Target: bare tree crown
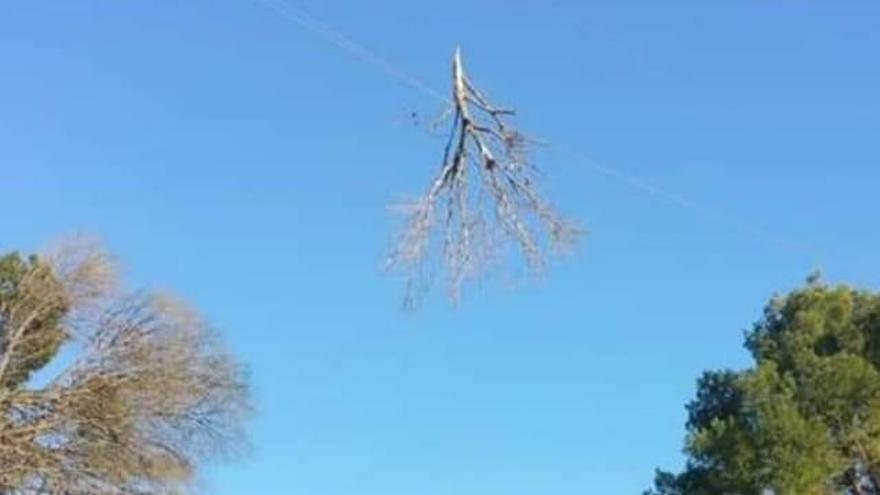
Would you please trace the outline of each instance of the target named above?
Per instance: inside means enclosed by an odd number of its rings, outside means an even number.
[[[0,260],[0,495],[151,495],[188,493],[199,462],[233,453],[243,440],[242,425],[250,410],[244,370],[220,344],[215,334],[195,312],[170,296],[121,291],[116,283],[113,267],[104,253],[93,244],[67,244],[49,254],[24,260],[14,254]],[[47,363],[67,340],[79,351],[72,363],[46,385],[36,389],[28,385],[28,377]]]
[[[528,140],[507,122],[516,113],[511,109],[495,106],[467,77],[462,64],[460,50],[456,49],[452,66],[452,103],[445,115],[451,116],[452,122],[440,169],[424,195],[408,205],[406,227],[387,261],[389,268],[403,272],[407,280],[406,305],[415,304],[432,279],[437,266],[431,266],[431,252],[440,251],[439,271],[445,275],[451,298],[457,299],[465,282],[482,274],[492,265],[509,261],[516,252],[531,271],[540,271],[545,264],[547,251],[569,248],[579,236],[579,229],[559,215],[538,193],[535,183],[537,171],[526,157]]]

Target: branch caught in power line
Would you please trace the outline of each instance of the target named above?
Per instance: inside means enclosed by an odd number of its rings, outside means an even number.
[[[815,248],[805,243],[774,233],[767,229],[747,221],[740,220],[706,204],[669,190],[610,166],[599,163],[580,152],[555,145],[555,149],[566,154],[587,168],[643,193],[659,198],[683,208],[727,225],[741,233],[761,240],[798,256],[809,257],[811,262],[817,263],[821,257]],[[354,57],[379,69],[387,75],[428,97],[449,105],[453,101],[404,69],[355,42],[328,24],[318,20],[302,9],[284,0],[251,0],[271,9],[283,17],[331,43]]]
[[[410,206],[407,226],[398,244],[389,256],[388,266],[403,272],[407,278],[406,307],[415,304],[431,280],[423,281],[424,266],[435,250],[442,254],[442,271],[447,279],[450,296],[456,301],[464,283],[480,276],[503,259],[508,251],[516,252],[534,274],[543,268],[547,249],[564,250],[578,239],[579,229],[561,217],[539,193],[534,178],[536,170],[526,159],[526,138],[509,124],[508,119],[514,115],[514,110],[496,106],[469,80],[463,68],[460,51],[456,48],[452,66],[453,108],[452,123],[440,170],[431,182],[427,192]]]

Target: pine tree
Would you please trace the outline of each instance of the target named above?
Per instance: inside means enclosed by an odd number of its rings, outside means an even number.
[[[746,344],[756,364],[748,370],[708,372],[698,381],[697,397],[689,404],[685,450],[689,462],[680,474],[658,471],[654,488],[645,495],[764,495],[815,495],[832,493],[860,495],[880,494],[880,295],[843,286],[829,287],[814,278],[803,288],[781,298],[774,298],[766,308],[763,317],[746,336]]]

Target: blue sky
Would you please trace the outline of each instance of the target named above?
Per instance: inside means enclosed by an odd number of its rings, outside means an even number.
[[[701,369],[747,365],[740,339],[772,293],[792,288],[819,266],[827,279],[880,289],[880,230],[876,229],[880,143],[880,4],[875,1],[630,1],[448,0],[443,2],[290,0],[438,90],[446,91],[449,55],[461,43],[472,78],[496,98],[521,109],[520,126],[553,143],[539,154],[548,196],[590,231],[575,255],[552,266],[545,279],[514,291],[492,285],[469,293],[457,309],[435,296],[414,316],[399,313],[400,284],[379,271],[397,227],[387,205],[422,190],[436,165],[442,142],[410,123],[408,114],[432,115],[440,110],[435,102],[251,0],[192,0],[185,2],[78,2],[9,2],[0,17],[0,192],[4,249],[33,249],[62,234],[83,230],[101,236],[120,259],[132,284],[173,289],[203,310],[251,368],[259,413],[252,425],[254,453],[242,462],[209,468],[204,483],[213,494],[405,495],[635,494],[648,485],[655,465],[675,469],[679,464],[685,405]],[[694,201],[700,208],[688,208],[595,171],[596,162]]]

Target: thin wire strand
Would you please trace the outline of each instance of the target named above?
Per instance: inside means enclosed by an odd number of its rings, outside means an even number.
[[[749,222],[743,221],[702,203],[610,166],[602,164],[577,151],[554,145],[553,148],[568,155],[588,168],[633,189],[667,201],[682,208],[729,225],[742,233],[758,238],[791,252],[810,257],[813,262],[819,261],[818,250],[808,244],[779,235]],[[451,102],[450,98],[395,64],[356,42],[328,24],[317,19],[301,8],[293,5],[284,0],[251,0],[266,7],[310,32],[324,39],[359,60],[377,68],[392,78],[429,97],[447,104]]]
[[[331,26],[315,18],[302,9],[282,0],[252,0],[266,7],[334,45],[356,58],[383,71],[387,75],[412,88],[432,98],[448,104],[452,102],[450,98],[381,56],[357,43]]]
[[[743,233],[766,241],[790,252],[808,257],[816,264],[821,257],[818,249],[811,245],[772,232],[767,229],[734,217],[714,208],[658,186],[637,177],[600,163],[576,151],[560,148],[559,151],[571,157],[584,166],[596,172],[634,189],[655,197],[663,199],[682,208],[695,212],[707,218],[730,225]]]

